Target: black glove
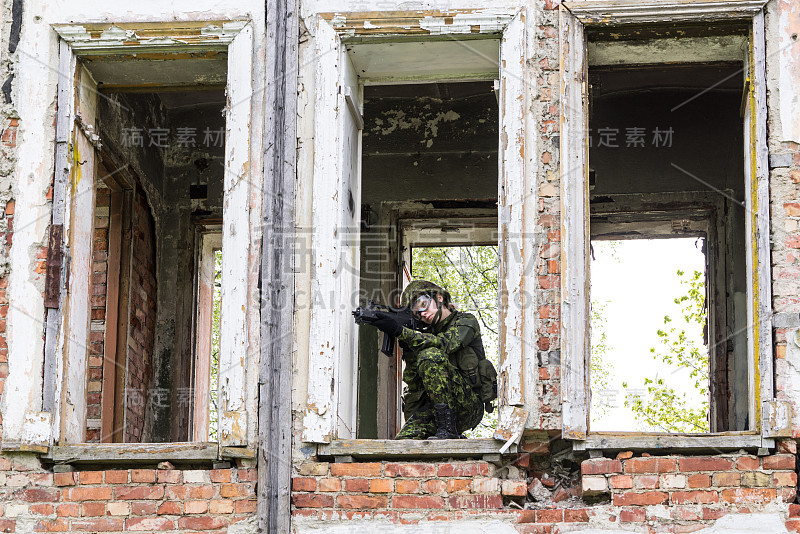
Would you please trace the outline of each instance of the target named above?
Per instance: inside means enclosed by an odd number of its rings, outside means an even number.
[[[377,310],[376,315],[377,319],[372,324],[380,330],[394,338],[398,337],[402,331],[403,327],[400,321],[395,318],[394,316]]]

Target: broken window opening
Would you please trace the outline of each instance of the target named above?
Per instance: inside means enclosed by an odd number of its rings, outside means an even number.
[[[163,73],[155,73],[140,59],[109,57],[79,59],[83,91],[78,95],[79,104],[92,112],[92,119],[82,113],[82,119],[95,126],[102,143],[103,166],[98,167],[94,207],[95,229],[92,243],[75,243],[92,248],[94,260],[91,291],[91,342],[88,366],[85,442],[115,443],[167,442],[217,440],[217,417],[214,405],[219,367],[221,244],[225,147],[224,87],[227,69],[227,53],[217,52],[194,55],[177,54],[174,65],[166,58]],[[207,296],[197,288],[202,269],[210,270],[211,285]],[[211,83],[206,86],[187,84],[193,73],[203,73]],[[204,368],[207,379],[194,382]],[[167,81],[163,75],[174,71]],[[204,232],[195,231],[199,223]]]
[[[706,329],[706,262],[704,237],[671,237],[662,239],[592,240],[591,335],[591,359],[592,429],[598,431],[617,431],[703,433],[709,432],[709,369],[707,341],[704,334]]]
[[[473,309],[467,290],[473,290],[472,298],[481,298],[480,312],[486,315],[488,328],[497,331],[497,189],[497,165],[498,107],[493,82],[489,81],[368,86],[364,88],[364,129],[363,133],[361,259],[359,290],[362,303],[371,300],[396,306],[404,287],[412,279],[437,272],[444,288],[459,296],[460,309]],[[399,347],[391,359],[377,354],[382,337],[373,327],[360,327],[359,334],[358,438],[393,438],[403,425],[401,404],[403,364]],[[472,289],[458,279],[459,257],[454,251],[479,255],[487,262],[485,274],[494,285],[490,288],[485,279],[474,279]],[[494,428],[492,416],[486,415],[481,425],[469,437],[490,436]],[[497,367],[498,350],[496,342],[485,350]],[[487,330],[482,332],[485,345],[491,333]]]
[[[498,283],[497,279],[499,258],[497,245],[416,246],[411,245],[411,278],[428,280],[448,289],[457,309],[472,314],[478,319],[481,329],[481,335],[486,357],[492,362],[496,369],[499,368],[498,302]],[[496,428],[498,409],[489,414],[484,414],[482,421],[475,429],[465,432],[466,438],[491,438]],[[454,228],[449,231],[459,230]]]
[[[590,232],[594,257],[591,267],[592,339],[590,430],[700,433],[749,430],[750,387],[748,383],[745,230],[744,126],[740,110],[744,85],[741,61],[699,63],[604,65],[589,66],[589,146]],[[674,253],[687,261],[683,269],[675,262],[673,271],[683,270],[685,291],[701,291],[708,311],[705,332],[707,342],[683,343],[685,352],[708,346],[707,366],[692,375],[688,371],[642,370],[652,359],[651,347],[661,359],[680,359],[680,349],[673,353],[662,341],[677,341],[680,332],[674,310],[669,311],[669,301],[687,293],[671,295],[658,315],[671,315],[672,322],[658,328],[648,325],[645,335],[666,334],[634,350],[632,338],[642,334],[634,324],[643,317],[635,310],[658,306],[636,282],[638,275],[646,284],[666,290],[667,282],[678,280],[675,272],[652,277],[657,268],[663,268]],[[632,291],[639,300],[626,319],[623,311],[614,312],[613,322],[628,321],[629,339],[604,346],[600,325],[609,308],[594,297],[600,295],[613,307]],[[619,264],[615,270],[602,265],[617,254],[621,259],[653,273],[629,273]],[[689,401],[683,413],[677,405],[671,414],[662,404],[674,401],[669,395],[687,393]],[[615,43],[590,43],[596,58],[611,57]],[[638,414],[639,420],[608,416],[609,403]],[[619,366],[639,372],[635,379],[623,379]],[[699,237],[704,241],[704,256],[691,247]],[[708,390],[708,424],[701,399]],[[605,368],[594,354],[605,350]],[[697,424],[681,421],[681,412]],[[618,324],[607,324],[610,333]],[[616,366],[616,376],[608,367]]]

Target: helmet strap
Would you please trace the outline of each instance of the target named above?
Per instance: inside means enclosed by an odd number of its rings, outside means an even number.
[[[436,302],[437,308],[437,312],[433,319],[432,324],[438,324],[441,319],[442,313],[442,303],[439,299],[434,296],[434,301]]]

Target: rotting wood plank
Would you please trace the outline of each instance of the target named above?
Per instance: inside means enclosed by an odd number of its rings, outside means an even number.
[[[525,216],[526,192],[536,179],[526,167],[526,153],[525,138],[527,129],[526,122],[526,60],[525,11],[520,11],[506,27],[501,40],[500,53],[500,129],[498,167],[499,175],[499,216],[498,220],[500,268],[498,275],[500,298],[500,314],[499,318],[500,336],[500,390],[498,396],[500,405],[524,405],[524,338],[534,334],[524,332],[526,309],[530,312],[533,308],[525,302],[525,272],[533,272],[533,267],[527,263],[533,260],[533,255],[529,252],[533,244],[525,231]]]
[[[322,457],[328,457],[351,456],[358,459],[420,458],[481,458],[485,455],[498,454],[504,442],[492,439],[442,440],[393,440],[354,439],[350,440],[333,440],[328,444],[319,445],[318,455]],[[517,446],[513,444],[505,453],[510,455],[517,453]]]
[[[228,83],[227,96],[222,249],[222,279],[219,374],[218,394],[219,422],[218,437],[221,445],[230,446],[245,445],[247,437],[247,413],[245,409],[245,373],[248,356],[248,259],[250,247],[250,205],[249,200],[251,183],[250,160],[250,120],[251,116],[253,28],[247,24],[230,44],[228,59]]]
[[[299,69],[298,43],[299,25],[298,0],[266,0],[266,20],[275,21],[264,42],[266,83],[264,98],[264,160],[262,209],[263,227],[261,253],[261,306],[258,418],[258,493],[257,516],[259,532],[289,532],[291,528],[290,492],[292,453],[292,359],[286,356],[292,354],[294,339],[294,315],[288,312],[295,303],[294,256],[289,251],[293,250],[295,214],[294,210],[297,151],[297,73]]]
[[[429,10],[367,12],[345,13],[339,12],[319,13],[320,18],[329,22],[334,29],[343,39],[386,36],[390,37],[452,35],[499,34],[513,18],[517,10],[487,8],[479,9]]]
[[[68,44],[62,40],[59,44],[59,73],[57,99],[55,172],[53,188],[52,225],[62,227],[62,236],[60,246],[63,252],[66,219],[69,190],[69,178],[71,171],[71,162],[69,156],[69,142],[73,124],[74,108],[74,74],[76,60]],[[46,323],[43,386],[43,411],[52,413],[53,438],[57,440],[60,434],[61,410],[61,392],[63,365],[62,355],[63,347],[63,306],[66,297],[65,284],[68,266],[64,263],[62,254],[58,271],[59,294],[57,307],[48,310]],[[48,264],[48,271],[56,266]]]
[[[646,451],[657,449],[668,449],[672,452],[696,450],[733,451],[741,449],[755,449],[763,446],[762,436],[754,432],[730,432],[715,434],[663,434],[629,433],[589,433],[583,441],[577,441],[573,443],[575,450],[592,450],[596,449]]]
[[[162,461],[169,461],[175,463],[181,463],[201,461],[213,461],[218,459],[219,448],[216,443],[206,442],[202,443],[172,443],[150,444],[82,444],[55,446],[51,447],[49,454],[42,456],[43,460],[54,463],[80,464],[105,463],[156,463]]]
[[[589,348],[589,227],[588,178],[588,104],[586,48],[583,26],[568,10],[560,9],[561,51],[560,147],[561,225],[562,262],[561,271],[561,359],[563,427],[563,436],[568,439],[584,439],[588,431],[589,405],[588,376]]]
[[[756,408],[756,421],[760,422],[765,436],[769,435],[770,431],[769,425],[761,421],[762,411],[774,398],[774,373],[772,331],[770,220],[769,174],[767,135],[767,94],[765,16],[763,11],[759,11],[753,18],[753,26],[751,38],[751,55],[752,59],[750,76],[753,96],[752,118],[753,122],[752,156],[753,160],[753,211],[755,219],[751,229],[755,253],[753,294],[749,296],[754,308],[753,334],[757,340],[756,345],[758,364],[760,375],[760,388],[757,394],[761,403]]]
[[[641,2],[631,2],[627,0],[586,0],[582,1],[569,1],[561,4],[567,9],[583,24],[602,25],[610,26],[635,23],[639,24],[673,22],[685,22],[750,19],[763,8],[768,0],[649,0]]]

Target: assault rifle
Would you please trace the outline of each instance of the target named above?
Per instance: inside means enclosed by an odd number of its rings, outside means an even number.
[[[411,307],[395,308],[370,301],[366,307],[358,306],[352,313],[356,324],[360,325],[364,324],[371,325],[378,319],[377,312],[381,312],[392,315],[404,326],[416,330],[421,326],[419,322],[414,316],[410,308]],[[388,356],[393,356],[396,338],[384,333],[383,341],[381,352]]]

